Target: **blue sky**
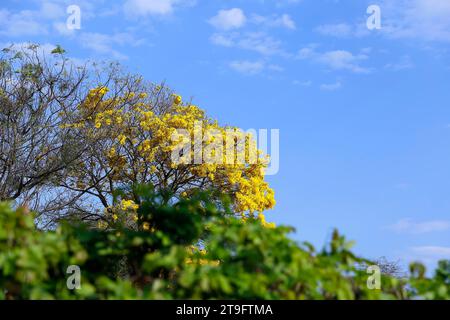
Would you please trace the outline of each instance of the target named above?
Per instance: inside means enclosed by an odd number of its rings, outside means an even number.
[[[223,124],[232,124],[246,129],[255,128],[280,129],[280,172],[267,178],[276,191],[277,207],[267,214],[268,220],[295,226],[298,232],[292,237],[322,246],[329,238],[333,227],[337,227],[349,238],[357,240],[356,251],[370,258],[385,257],[403,262],[419,259],[432,266],[437,259],[450,257],[450,1],[444,0],[130,0],[123,1],[81,0],[20,1],[7,0],[0,3],[0,44],[38,42],[48,51],[60,43],[74,59],[115,59],[152,81],[164,81],[185,97],[192,97],[196,103]],[[67,5],[78,5],[81,9],[81,30],[67,30]],[[366,25],[368,5],[378,5],[381,10],[381,29],[369,30]]]

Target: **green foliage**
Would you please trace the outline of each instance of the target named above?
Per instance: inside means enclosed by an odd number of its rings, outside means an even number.
[[[57,45],[56,48],[51,51],[51,54],[64,54],[66,51],[59,45]]]
[[[438,267],[435,271],[434,277],[428,280],[425,276],[425,271],[423,265],[416,263],[411,264],[410,269],[412,275],[411,284],[413,288],[415,294],[425,299],[434,300],[450,300],[450,260],[444,260],[439,262]]]
[[[244,220],[235,218],[228,209],[227,200],[220,204],[211,202],[207,194],[197,194],[173,204],[170,194],[155,194],[150,187],[141,187],[134,190],[139,200],[137,227],[130,227],[120,222],[113,223],[106,229],[95,228],[86,224],[62,223],[55,231],[43,231],[35,228],[33,214],[24,209],[12,210],[7,203],[0,204],[0,298],[7,299],[413,299],[450,299],[450,261],[442,261],[433,278],[426,278],[423,265],[414,264],[411,268],[411,279],[405,280],[383,276],[380,290],[370,290],[367,286],[368,273],[357,266],[369,262],[354,255],[351,251],[351,243],[335,231],[329,246],[318,252],[308,243],[298,244],[287,236],[293,229],[286,227],[264,228],[258,220]],[[81,269],[81,290],[69,290],[65,283],[69,276],[66,272],[68,265],[78,265]]]

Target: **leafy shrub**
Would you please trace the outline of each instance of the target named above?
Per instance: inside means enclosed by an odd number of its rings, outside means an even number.
[[[106,228],[102,229],[83,223],[62,223],[55,231],[43,231],[36,228],[33,214],[22,207],[14,211],[7,203],[0,204],[0,298],[7,299],[450,299],[450,261],[442,261],[433,278],[426,278],[424,265],[411,264],[411,277],[406,280],[383,275],[381,290],[369,290],[367,284],[368,274],[357,265],[371,263],[351,253],[351,244],[335,231],[329,246],[317,252],[309,243],[298,244],[287,236],[293,229],[288,227],[265,228],[260,220],[250,218],[245,221],[232,215],[226,199],[220,203],[210,201],[208,194],[200,193],[172,204],[170,194],[161,193],[155,194],[151,187],[139,187],[135,192],[140,200],[136,226],[132,227],[120,219],[112,220]],[[65,283],[69,276],[66,272],[68,265],[78,265],[81,269],[81,289],[69,290]]]

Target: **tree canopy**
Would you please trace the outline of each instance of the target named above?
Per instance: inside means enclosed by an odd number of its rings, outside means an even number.
[[[109,212],[122,204],[115,201],[114,192],[122,190],[122,202],[131,203],[137,200],[134,194],[123,194],[127,186],[150,183],[157,189],[170,189],[176,198],[203,189],[217,189],[230,195],[235,213],[244,217],[257,215],[265,224],[264,210],[272,208],[275,204],[274,193],[265,180],[264,173],[268,160],[257,148],[253,135],[231,126],[222,126],[190,102],[186,102],[166,86],[145,82],[141,76],[128,73],[117,64],[76,63],[65,57],[64,51],[57,50],[46,56],[35,44],[27,47],[12,47],[4,49],[0,61],[0,96],[2,107],[0,111],[0,200],[14,200],[19,204],[25,204],[40,213],[41,226],[53,226],[62,218],[68,217],[98,222]]]
[[[116,63],[79,63],[66,58],[60,46],[46,55],[35,44],[20,48],[10,47],[2,50],[0,58],[0,299],[377,299],[450,299],[450,261],[442,261],[430,278],[422,264],[412,263],[408,275],[399,275],[395,265],[386,264],[380,276],[381,287],[375,289],[368,285],[367,267],[376,264],[351,252],[352,244],[335,230],[331,241],[320,251],[307,242],[299,244],[288,236],[294,229],[267,222],[263,212],[275,206],[274,192],[264,178],[269,159],[257,148],[255,137],[233,126],[219,124],[191,101],[185,100],[163,84],[156,85],[126,71]],[[78,283],[70,283],[69,270],[80,270]]]

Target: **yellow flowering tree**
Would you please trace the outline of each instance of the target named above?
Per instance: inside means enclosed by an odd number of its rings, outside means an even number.
[[[143,83],[137,76],[124,87],[119,80],[110,86],[100,86],[90,90],[71,122],[64,124],[64,128],[77,131],[77,135],[82,135],[89,146],[89,151],[76,168],[70,172],[64,186],[91,199],[88,203],[98,202],[116,221],[118,217],[115,210],[132,212],[137,199],[133,193],[131,186],[139,184],[150,184],[161,190],[168,190],[177,197],[188,197],[197,190],[211,189],[230,195],[233,202],[233,210],[244,218],[249,216],[258,217],[264,225],[272,228],[273,224],[267,223],[262,212],[273,207],[275,203],[273,191],[265,180],[264,173],[268,160],[256,147],[256,142],[252,135],[230,126],[220,126],[218,122],[206,116],[204,111],[188,102],[183,102],[181,96],[175,94],[166,87]],[[113,195],[120,189],[122,196],[117,199]]]
[[[245,217],[258,215],[274,206],[274,195],[264,178],[267,159],[257,152],[254,139],[248,134],[233,127],[219,125],[202,110],[164,86],[145,83],[140,76],[127,73],[117,63],[75,63],[64,57],[64,50],[58,46],[49,56],[35,44],[19,48],[11,47],[0,50],[0,61],[0,200],[10,200],[39,212],[37,224],[44,228],[55,226],[61,218],[79,218],[96,221],[107,217],[113,220],[121,219],[121,212],[132,213],[138,204],[131,187],[140,184],[151,184],[158,190],[168,190],[175,198],[190,197],[196,190],[209,189],[230,195],[233,201],[233,211]],[[120,198],[114,197],[118,190],[125,190]]]

